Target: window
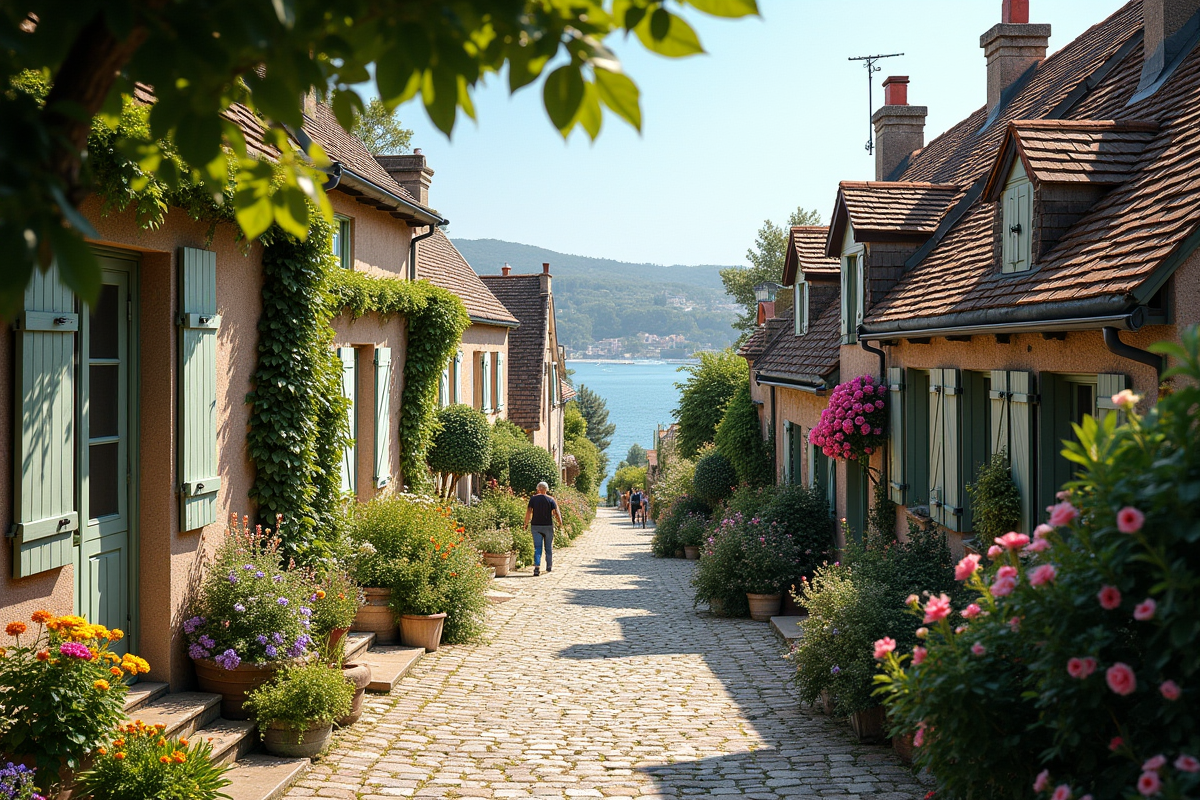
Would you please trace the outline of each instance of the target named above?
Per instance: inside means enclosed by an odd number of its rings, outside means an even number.
[[[450,404],[458,404],[462,402],[461,397],[462,365],[464,358],[464,354],[460,349],[453,360],[450,393]]]
[[[493,359],[492,394],[494,407],[496,411],[502,410],[504,406],[504,385],[504,366],[505,358],[503,353],[495,353]]]
[[[1033,195],[1033,188],[1019,160],[1017,160],[1002,197],[1001,231],[1002,241],[1002,273],[1015,273],[1027,271],[1032,267],[1032,245],[1033,223],[1032,215]]]
[[[1103,418],[1112,407],[1110,396],[1129,386],[1127,376],[1119,374],[1056,374],[1042,373],[1040,380],[1041,391],[1040,422],[1037,438],[1038,450],[1038,508],[1055,503],[1055,493],[1068,481],[1073,479],[1078,467],[1061,455],[1065,442],[1077,440],[1072,425],[1081,423],[1085,416]]]
[[[795,336],[801,336],[807,333],[809,325],[809,285],[806,281],[798,280],[794,287],[794,308]]]
[[[342,268],[353,269],[353,263],[351,257],[351,219],[343,216],[335,216],[332,240],[332,250]]]
[[[864,319],[864,302],[863,249],[856,252],[843,255],[841,277],[842,299],[842,344],[857,344],[857,331]]]

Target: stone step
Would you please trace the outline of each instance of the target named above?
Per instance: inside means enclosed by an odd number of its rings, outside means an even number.
[[[358,663],[364,663],[370,666],[372,671],[372,680],[366,690],[375,693],[389,693],[399,681],[425,652],[423,648],[396,646],[378,646],[370,649],[359,659]]]
[[[169,687],[167,683],[163,682],[140,681],[129,687],[124,704],[124,712],[128,715],[137,709],[167,693]]]
[[[309,759],[292,759],[278,758],[264,754],[252,753],[239,760],[234,767],[225,776],[232,782],[222,790],[231,800],[278,800],[306,772],[311,763]]]
[[[799,623],[807,617],[799,616],[774,616],[770,618],[770,625],[775,634],[781,638],[787,643],[793,643],[799,641],[802,635]]]
[[[198,692],[182,692],[166,694],[137,708],[130,717],[141,721],[149,725],[164,724],[164,736],[191,736],[219,718],[221,695]]]
[[[202,737],[212,745],[212,761],[220,765],[235,762],[257,749],[260,741],[256,725],[250,720],[241,721],[227,720],[218,718],[195,733],[193,738]]]
[[[352,631],[346,634],[345,655],[345,663],[352,663],[372,646],[375,642],[376,634],[372,632],[358,632]]]

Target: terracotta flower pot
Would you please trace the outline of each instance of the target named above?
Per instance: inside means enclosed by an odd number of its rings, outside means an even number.
[[[369,664],[353,663],[347,663],[342,666],[342,672],[347,681],[353,685],[355,689],[350,712],[346,715],[336,720],[335,724],[339,727],[346,727],[356,722],[361,718],[363,711],[365,690],[372,680],[372,673]]]
[[[332,652],[337,644],[349,630],[348,626],[344,628],[336,628],[329,631],[328,638],[328,647],[330,652]]]
[[[684,546],[684,552],[686,560],[698,560],[700,556],[700,550],[699,546]]]
[[[892,737],[892,745],[898,757],[905,763],[912,764],[914,753],[914,734],[897,735]]]
[[[400,643],[406,646],[421,647],[428,652],[435,652],[440,644],[446,613],[441,613],[430,615],[400,615]]]
[[[327,746],[332,735],[332,723],[313,723],[307,729],[299,730],[278,721],[271,723],[263,733],[263,742],[267,751],[273,755],[290,758],[311,758],[319,753]]]
[[[356,631],[376,633],[376,644],[395,644],[398,639],[395,615],[389,608],[391,589],[382,588],[364,588],[365,604],[358,609],[353,626]]]
[[[515,551],[510,551],[509,556],[509,565],[508,567],[509,571],[514,571],[517,567],[517,555]]]
[[[495,577],[504,577],[508,575],[511,561],[510,559],[511,553],[496,554],[494,553],[483,553],[482,556],[484,564],[495,569]]]
[[[768,594],[747,593],[751,619],[758,621],[768,621],[773,616],[779,615],[782,602],[782,593]]]
[[[883,706],[877,706],[868,710],[855,712],[850,718],[851,725],[860,742],[867,743],[877,743],[885,740],[884,730],[886,719],[886,713]]]
[[[231,720],[247,720],[250,715],[243,707],[247,694],[268,681],[282,664],[253,664],[243,663],[232,670],[225,669],[210,659],[193,659],[200,691],[222,695],[221,708],[221,717]]]

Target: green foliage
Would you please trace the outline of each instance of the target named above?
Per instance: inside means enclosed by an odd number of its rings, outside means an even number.
[[[349,713],[355,690],[353,685],[345,679],[340,668],[332,668],[322,662],[303,665],[293,665],[278,671],[267,683],[248,693],[246,707],[253,715],[262,736],[272,723],[280,723],[301,732],[300,742],[303,738],[303,731],[313,724],[328,724]]]
[[[609,412],[603,398],[598,394],[581,383],[577,388],[577,398],[572,402],[576,404],[586,424],[586,435],[601,451],[605,451],[611,443],[611,438],[616,429],[615,424],[608,422]]]
[[[757,233],[754,246],[747,250],[746,257],[750,267],[734,267],[721,270],[721,278],[727,294],[746,309],[734,326],[746,334],[753,331],[757,323],[757,303],[753,286],[768,282],[779,283],[782,279],[786,251],[791,227],[805,225],[822,225],[822,216],[816,209],[808,210],[798,207],[789,217],[786,226],[779,226],[767,219]]]
[[[586,436],[587,430],[587,423],[580,410],[578,402],[575,399],[566,404],[564,408],[564,420],[563,424],[564,432],[564,438],[571,439],[578,438]]]
[[[494,554],[504,554],[510,552],[513,548],[513,536],[511,530],[506,528],[490,528],[470,537],[470,541],[481,553]]]
[[[657,521],[651,547],[654,554],[661,557],[672,557],[684,544],[681,532],[685,522],[694,515],[706,519],[711,510],[709,506],[698,498],[687,495],[680,495],[664,508]]]
[[[578,491],[586,496],[590,497],[596,494],[600,479],[599,464],[600,454],[597,448],[588,438],[580,437],[567,439],[564,446],[564,451],[568,454],[574,456],[579,467],[579,472],[574,481],[574,486]]]
[[[356,505],[351,508],[347,526],[347,537],[352,546],[351,575],[360,586],[373,588],[390,588],[396,580],[398,565],[416,554],[415,546],[429,538],[424,532],[429,506],[406,497],[385,492],[365,504]]]
[[[509,459],[509,485],[516,493],[529,495],[535,492],[539,482],[545,482],[552,488],[557,485],[559,476],[557,464],[552,456],[545,450],[531,444],[527,444],[522,448],[513,452]]]
[[[759,486],[773,482],[771,464],[765,447],[758,413],[751,396],[748,376],[730,400],[715,435],[715,442],[719,451],[733,464],[739,482]]]
[[[645,467],[625,466],[617,470],[610,482],[610,486],[614,487],[620,494],[632,489],[642,490],[646,489],[646,471]]]
[[[717,450],[712,450],[697,461],[694,474],[694,483],[697,496],[711,505],[715,505],[731,495],[738,482],[738,477],[734,466],[724,454]]]
[[[627,464],[637,467],[648,467],[649,461],[646,450],[639,444],[635,442],[630,447],[625,460]]]
[[[678,537],[681,546],[690,547],[699,547],[703,544],[708,527],[709,521],[706,514],[693,512],[686,515],[679,526]]]
[[[358,137],[373,155],[391,155],[409,152],[413,131],[402,126],[395,107],[388,107],[380,98],[372,98],[355,118],[350,130],[352,134]]]
[[[592,499],[569,487],[561,487],[554,495],[563,519],[565,531],[569,540],[577,538],[586,531],[595,516],[596,509]],[[559,542],[556,538],[556,547]]]
[[[822,490],[812,486],[796,485],[778,486],[770,495],[769,502],[758,513],[768,522],[773,523],[793,537],[800,552],[800,561],[788,579],[789,585],[813,573],[816,567],[834,554],[833,530],[828,503]]]
[[[897,506],[890,498],[887,482],[881,480],[875,484],[873,491],[873,503],[867,517],[867,522],[870,532],[876,537],[883,541],[896,541]]]
[[[508,483],[509,473],[509,458],[514,451],[528,447],[531,443],[523,430],[513,423],[505,419],[497,419],[493,424],[491,435],[492,445],[492,456],[488,466],[484,473],[487,478],[505,487]]]
[[[995,538],[1019,528],[1022,510],[1020,492],[1012,478],[1006,449],[1002,449],[980,466],[975,482],[966,485],[966,490],[970,499],[976,537],[982,542],[990,544]]]
[[[483,412],[465,404],[457,404],[441,409],[437,414],[438,427],[429,450],[428,461],[430,469],[442,474],[442,498],[450,497],[462,475],[481,473],[490,465],[492,453],[491,428]]]
[[[679,424],[678,445],[679,451],[684,457],[693,458],[702,446],[713,441],[727,405],[742,384],[748,380],[747,362],[730,350],[719,352],[701,353],[699,363],[681,367],[680,371],[689,374],[685,382],[675,384],[680,391],[680,401],[674,412]]]
[[[358,610],[365,600],[362,590],[354,581],[346,570],[339,568],[331,568],[315,580],[316,590],[310,598],[309,604],[313,612],[311,633],[318,644],[324,643],[331,631],[351,627]]]
[[[212,744],[204,736],[195,736],[190,742],[177,737],[163,738],[160,727],[137,722],[120,726],[110,739],[105,750],[95,755],[92,768],[76,777],[80,794],[93,800],[128,800],[132,798],[161,798],[173,800],[214,800],[228,796],[219,791],[231,782],[225,775],[232,765],[212,763]]]
[[[693,602],[697,605],[706,602],[719,607],[723,615],[737,617],[748,616],[749,608],[742,577],[745,573],[744,555],[740,539],[735,529],[743,520],[726,518],[709,530],[708,535],[701,547],[700,560],[692,579],[692,585],[696,590]]]
[[[660,448],[660,470],[654,486],[654,493],[652,498],[651,513],[656,522],[661,518],[661,510],[669,507],[682,497],[695,494],[694,484],[695,462],[681,457],[672,452],[668,453],[665,448]]]
[[[496,531],[506,532],[510,537],[509,549],[517,550],[517,566],[531,565],[533,558],[533,545],[531,535],[523,529],[524,516],[527,506],[527,500],[517,495],[507,487],[487,486],[478,501],[471,505],[458,504],[454,505],[454,514],[467,536],[472,540]]]

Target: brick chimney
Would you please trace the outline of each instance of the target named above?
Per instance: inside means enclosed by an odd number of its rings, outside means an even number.
[[[908,106],[907,90],[909,81],[908,76],[890,76],[883,81],[885,103],[872,117],[875,134],[875,158],[876,162],[875,179],[883,182],[913,152],[924,147],[924,127],[928,109],[923,106]]]
[[[511,275],[511,266],[506,262],[502,267],[501,273],[503,277],[507,277]]]
[[[1180,54],[1187,41],[1200,27],[1200,0],[1144,0],[1142,7],[1144,23],[1144,66],[1138,92],[1151,88],[1164,72]]]
[[[546,295],[551,294],[551,281],[550,264],[544,261],[542,272],[539,276],[540,288],[541,294]]]
[[[1002,93],[1016,81],[1031,67],[1045,60],[1051,31],[1050,24],[1029,24],[1029,0],[1002,0],[1002,21],[993,27],[980,38],[980,46],[984,49],[987,60],[987,93],[989,114],[996,110],[1001,101]]]
[[[434,171],[427,166],[425,156],[417,148],[412,154],[375,156],[376,161],[404,188],[423,206],[429,206],[429,190]]]

